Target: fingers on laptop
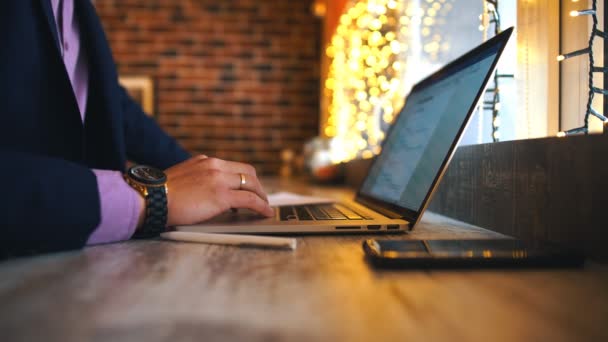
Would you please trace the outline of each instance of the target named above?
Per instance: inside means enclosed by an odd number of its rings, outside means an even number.
[[[213,169],[228,173],[226,180],[229,185],[229,188],[233,190],[244,190],[254,192],[265,201],[268,201],[267,195],[263,189],[254,167],[248,164],[237,162],[223,160],[215,158],[201,158],[202,163],[205,164],[205,168]]]
[[[268,198],[257,176],[255,168],[248,164],[238,162],[228,161],[203,155],[198,155],[184,162],[184,164],[199,165],[195,168],[206,174],[211,170],[219,171],[214,174],[221,178],[220,182],[226,185],[229,190],[241,190],[241,192],[250,192],[255,194],[265,201],[267,206]],[[183,173],[192,172],[191,168],[183,168]]]
[[[274,210],[270,207],[268,203],[259,196],[253,192],[242,190],[231,190],[229,195],[229,199],[232,208],[245,208],[250,209],[266,216],[271,217],[274,215]]]
[[[262,187],[262,186],[257,177],[243,174],[246,180],[244,184],[242,182],[241,174],[225,173],[224,175],[229,188],[229,189],[234,190],[238,190],[255,193],[258,196],[267,204],[268,202],[267,196]]]

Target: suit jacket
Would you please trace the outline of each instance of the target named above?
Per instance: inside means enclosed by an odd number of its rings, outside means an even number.
[[[75,0],[75,10],[79,19],[82,45],[89,63],[89,95],[84,125],[61,55],[54,17],[49,0],[9,0],[0,2],[0,89],[0,178],[3,184],[0,194],[0,255],[16,255],[54,251],[82,247],[100,221],[100,205],[96,179],[90,168],[124,170],[127,159],[165,169],[188,158],[188,153],[158,127],[127,94],[118,84],[116,67],[100,22],[90,0]]]

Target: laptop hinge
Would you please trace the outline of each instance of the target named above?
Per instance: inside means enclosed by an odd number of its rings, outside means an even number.
[[[356,198],[356,202],[360,203],[373,210],[389,218],[394,219],[402,219],[407,221],[411,221],[410,220],[406,218],[401,214],[383,207],[375,203],[371,202],[359,197],[360,198]]]

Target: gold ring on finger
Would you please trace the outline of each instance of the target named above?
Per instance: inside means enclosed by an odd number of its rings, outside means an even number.
[[[246,184],[247,182],[244,174],[243,173],[239,173],[240,177],[240,183],[239,190],[242,190]]]

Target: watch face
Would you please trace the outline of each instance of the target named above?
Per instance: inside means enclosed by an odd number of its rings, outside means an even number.
[[[157,184],[162,184],[166,182],[166,176],[163,171],[155,168],[143,165],[139,165],[133,167],[129,169],[129,175],[137,181],[146,184],[156,185]]]

